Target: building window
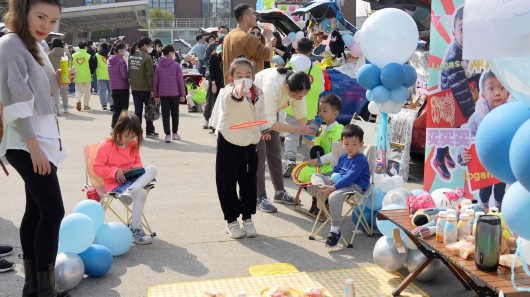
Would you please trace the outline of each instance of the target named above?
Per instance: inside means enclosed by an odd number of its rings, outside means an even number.
[[[97,5],[101,4],[116,3],[116,0],[85,0],[85,5]]]
[[[149,10],[157,8],[159,8],[162,10],[166,10],[172,12],[174,12],[174,0],[149,0]]]

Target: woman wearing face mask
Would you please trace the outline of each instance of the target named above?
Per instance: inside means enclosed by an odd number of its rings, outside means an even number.
[[[153,61],[153,64],[156,68],[156,66],[159,62],[159,61],[162,56],[162,51],[163,45],[161,41],[162,40],[156,39],[153,42],[153,49],[151,53],[150,54]]]
[[[206,97],[206,106],[205,110],[204,115],[206,121],[206,125],[210,128],[210,134],[213,134],[215,132],[214,125],[210,119],[215,116],[212,115],[214,108],[219,92],[224,86],[224,79],[222,61],[222,41],[224,37],[222,37],[219,44],[214,52],[210,57],[209,68],[208,67],[209,77],[209,83],[207,92]]]
[[[176,49],[171,45],[166,45],[162,50],[162,56],[158,65],[155,69],[153,87],[153,94],[156,100],[161,101],[162,113],[162,119],[165,135],[165,142],[169,143],[173,140],[180,140],[181,138],[178,133],[179,117],[179,99],[182,103],[186,102],[186,92],[181,66],[175,61]],[[170,117],[171,119],[171,127],[170,124]]]
[[[152,41],[150,38],[146,37],[141,39],[135,44],[133,45],[129,59],[128,67],[129,77],[135,109],[135,114],[142,122],[144,105],[147,105],[150,99],[152,90],[154,69],[153,63],[150,54],[154,49],[151,45]],[[150,138],[157,137],[159,134],[155,132],[155,128],[152,121],[146,121],[146,137]]]
[[[65,159],[66,155],[62,148],[59,130],[50,94],[54,94],[67,84],[59,85],[60,70],[53,69],[48,57],[38,44],[44,40],[58,22],[61,11],[60,0],[31,0],[27,1],[9,0],[9,9],[5,17],[6,26],[12,30],[0,39],[0,98],[3,104],[3,120],[5,132],[0,144],[0,156],[4,156],[19,174],[24,182],[26,203],[24,216],[20,225],[20,237],[23,254],[25,280],[22,296],[57,296],[54,270],[58,247],[60,224],[65,212],[57,173],[58,163]],[[15,200],[22,197],[10,197]],[[67,292],[63,294],[69,296]]]

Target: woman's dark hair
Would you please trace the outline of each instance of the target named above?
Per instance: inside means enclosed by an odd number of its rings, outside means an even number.
[[[246,65],[250,67],[252,71],[253,75],[254,73],[254,67],[251,61],[243,57],[239,57],[239,58],[234,59],[230,65],[229,72],[232,77],[234,73],[236,68],[240,65]]]
[[[121,137],[125,132],[130,131],[137,135],[138,145],[136,149],[139,149],[142,143],[142,139],[143,131],[140,120],[135,114],[129,113],[126,111],[122,111],[119,117],[113,130],[112,137],[113,142],[117,145],[120,145]]]
[[[113,46],[113,47],[110,52],[111,55],[115,55],[119,53],[117,52],[122,49],[126,49],[127,47],[128,46],[124,43],[119,42],[117,43]]]
[[[156,48],[157,44],[159,46],[163,46],[163,45],[160,39],[155,39],[153,42],[153,44]]]
[[[296,71],[298,72],[293,71],[291,67],[279,67],[275,69],[281,74],[286,74],[285,82],[288,86],[291,92],[298,92],[311,89],[311,84],[309,76],[305,72],[301,71]]]
[[[80,41],[78,45],[79,49],[85,49],[88,45],[89,44],[85,41]]]
[[[279,32],[275,31],[272,33],[274,37],[277,41],[277,43],[275,47],[278,48],[278,44],[279,45],[283,46],[282,38]]]
[[[29,30],[28,21],[28,14],[31,7],[38,3],[44,3],[58,6],[61,10],[61,2],[58,0],[9,0],[9,7],[4,19],[6,27],[16,34],[17,34],[33,57],[40,65],[44,65],[44,61],[40,55],[40,46],[35,41]]]
[[[205,38],[206,42],[207,43],[211,43],[211,41],[209,40],[213,39],[212,43],[214,40],[215,42],[215,36],[211,35],[209,35]]]
[[[144,45],[148,45],[152,43],[152,40],[149,38],[147,37],[143,37],[145,38],[141,38],[137,43],[134,43],[130,54],[133,55],[137,50],[139,48],[143,47]]]
[[[164,46],[162,50],[162,54],[165,56],[169,54],[169,53],[176,52],[175,47],[173,45],[169,44],[165,46]]]

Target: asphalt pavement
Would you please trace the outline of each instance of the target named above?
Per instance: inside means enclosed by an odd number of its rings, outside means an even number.
[[[149,195],[145,208],[145,213],[157,235],[152,244],[145,246],[134,246],[124,255],[114,258],[112,267],[108,274],[100,278],[85,278],[79,286],[71,290],[72,296],[146,296],[149,287],[165,283],[249,276],[248,268],[252,265],[279,262],[291,263],[301,271],[312,271],[359,267],[373,264],[372,249],[379,236],[369,237],[363,234],[356,236],[353,248],[346,248],[341,245],[335,248],[325,248],[324,238],[328,231],[326,226],[317,240],[309,240],[308,236],[313,223],[312,219],[294,210],[292,206],[277,204],[278,212],[273,214],[258,212],[253,218],[258,234],[257,238],[236,240],[230,238],[224,233],[225,226],[217,195],[215,183],[215,168],[216,138],[201,127],[204,121],[201,113],[188,113],[186,105],[181,105],[179,133],[183,140],[164,143],[163,137],[145,140],[140,153],[144,164],[153,164],[158,167],[157,186]],[[82,146],[102,141],[110,133],[111,112],[99,109],[99,98],[93,94],[91,101],[92,110],[85,112],[70,108],[69,115],[58,117],[64,145],[69,153],[68,159],[60,165],[58,171],[66,213],[71,213],[75,205],[87,196],[81,191],[85,180],[85,165]],[[25,194],[22,180],[12,167],[8,167],[11,173],[8,178],[0,174],[0,244],[10,244],[15,246],[15,254],[6,258],[17,263],[15,271],[0,274],[0,296],[20,296],[24,281],[22,262],[16,255],[22,253],[19,236],[19,228],[24,209]],[[432,283],[415,283],[431,296],[472,296],[445,267]],[[411,165],[411,178],[407,186],[411,189],[421,187],[421,162]],[[340,230],[349,237],[353,227],[350,219],[345,221]],[[296,187],[290,179],[285,179],[286,189],[292,194],[296,194]],[[312,201],[308,193],[302,193],[302,202],[307,206]],[[274,191],[267,173],[267,189],[270,199]],[[154,123],[158,133],[163,134],[162,123],[160,119]],[[112,214],[106,214],[106,221],[116,221]],[[70,105],[76,102],[70,96]]]

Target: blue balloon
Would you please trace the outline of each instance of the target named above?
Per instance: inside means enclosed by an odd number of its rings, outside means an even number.
[[[370,95],[373,101],[377,103],[381,104],[388,100],[389,100],[390,94],[389,90],[388,89],[381,85],[377,86],[374,89],[370,90]]]
[[[395,63],[390,63],[383,67],[381,71],[380,78],[382,84],[388,89],[395,89],[401,86],[405,83],[405,72],[401,64]]]
[[[95,242],[108,248],[112,255],[113,256],[118,256],[126,253],[130,249],[133,237],[130,229],[124,224],[120,222],[110,222],[105,224],[97,231],[96,235]]]
[[[416,69],[412,66],[408,64],[407,64],[402,65],[402,66],[405,73],[405,81],[403,85],[408,88],[413,86],[416,84],[417,78],[417,74]]]
[[[79,213],[73,213],[63,218],[60,226],[59,235],[59,241],[63,252],[70,252],[78,254],[87,249],[93,242],[95,238],[96,230],[94,223],[87,215]]]
[[[357,81],[360,86],[368,90],[371,90],[377,86],[381,84],[380,77],[381,72],[380,68],[373,64],[365,64],[358,69],[357,76]]]
[[[342,34],[342,39],[346,47],[350,47],[351,46],[354,44],[354,37],[352,35],[348,34],[344,34],[343,36]]]
[[[372,218],[372,214],[371,210],[367,207],[365,207],[363,211],[365,217],[369,227],[372,223],[371,222]],[[352,220],[354,224],[357,224],[358,218],[352,212]],[[360,211],[359,207],[357,205],[355,208],[356,213],[358,214]],[[377,225],[376,227],[375,221],[373,225],[373,226],[376,231],[377,229]],[[362,227],[361,223],[360,226]],[[375,211],[374,214],[376,214]]]
[[[479,159],[486,169],[503,182],[510,184],[514,183],[516,179],[510,165],[509,152],[513,137],[516,132],[530,117],[530,107],[521,102],[510,102],[497,107],[487,114],[482,121],[476,133],[476,148]]]
[[[530,145],[530,120],[527,120],[516,132],[511,143],[509,155],[510,163],[513,172],[518,181],[526,188],[526,190],[530,191],[530,176],[529,172],[530,164],[530,159],[528,156]]]
[[[366,99],[371,102],[372,100],[373,102],[373,96],[372,98],[373,92],[372,94],[371,90],[367,90],[366,93]]]
[[[84,252],[79,254],[85,266],[85,274],[91,277],[100,277],[106,274],[110,270],[112,263],[113,258],[109,250],[105,247],[101,245],[97,244],[93,244]]]
[[[523,187],[518,181],[509,187],[504,196],[502,204],[502,216],[510,230],[512,232],[527,240],[530,240],[530,229],[528,226],[528,216],[530,213],[530,192]]]
[[[370,195],[367,202],[366,207],[367,208],[371,209],[372,205],[372,197],[373,195],[374,201],[374,206],[373,206],[375,211],[382,209],[382,203],[386,194],[381,190],[379,188],[375,188],[372,195]]]
[[[334,182],[332,183],[336,183],[340,178],[342,176],[338,173],[335,172],[331,175],[330,180]]]
[[[410,249],[417,249],[417,247],[403,230],[395,224],[388,220],[381,220],[377,219],[376,222],[377,227],[381,234],[390,238],[393,238],[393,230],[397,228],[400,230],[400,236],[405,246]],[[392,210],[407,209],[404,206],[395,204],[389,204],[382,209],[385,210]]]
[[[409,93],[407,88],[403,86],[399,86],[398,88],[390,90],[390,100],[395,103],[398,104],[403,104],[406,102],[409,97]]]
[[[75,213],[81,213],[87,215],[94,223],[96,230],[98,230],[103,224],[105,216],[105,213],[100,203],[94,200],[87,199],[78,203],[75,207],[73,211]]]
[[[296,41],[296,32],[290,32],[288,35],[289,40],[292,42]]]

